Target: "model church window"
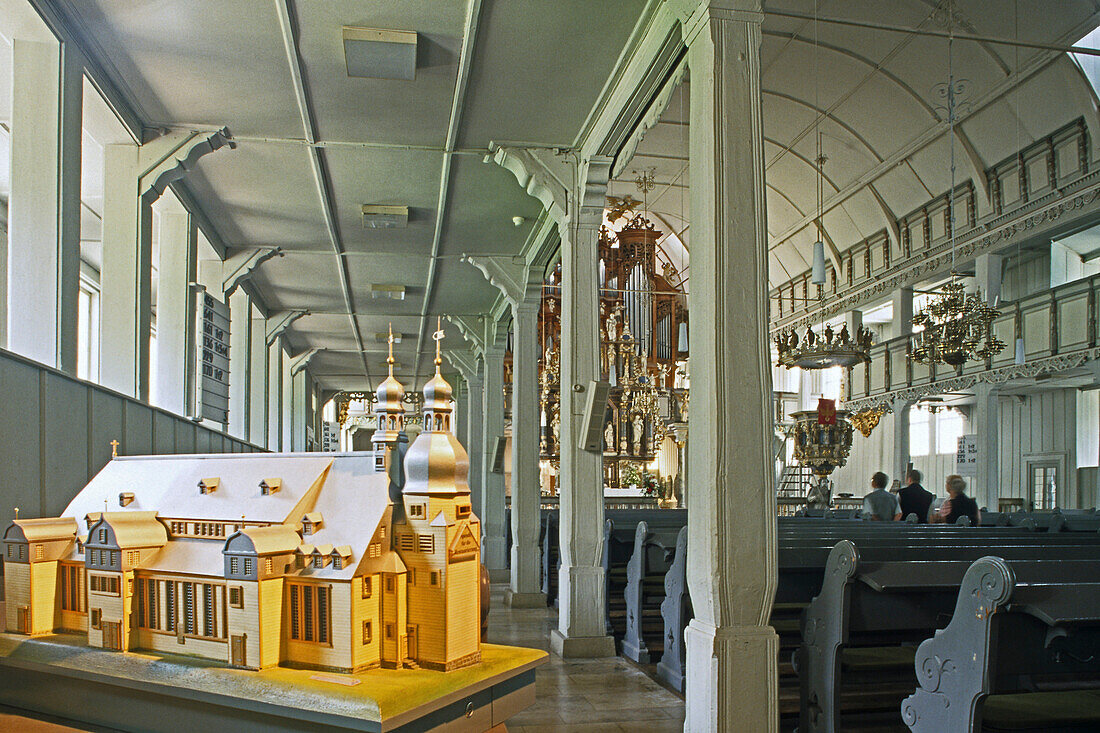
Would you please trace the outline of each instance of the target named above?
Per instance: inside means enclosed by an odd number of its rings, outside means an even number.
[[[416,544],[416,540],[414,535],[410,533],[406,533],[398,536],[398,549],[405,551],[414,551]]]
[[[471,513],[471,505],[458,505],[456,508],[456,514],[457,518],[464,518],[468,517]]]
[[[34,560],[40,560],[44,559],[44,546],[41,544],[36,544],[34,552]]]
[[[268,495],[276,493],[281,490],[282,478],[267,478],[262,480],[259,485],[262,495]]]
[[[92,628],[97,629],[101,629],[101,609],[92,609],[90,623]]]
[[[431,571],[430,576],[430,586],[439,586],[439,575],[440,575],[438,571]]]
[[[372,642],[372,625],[371,621],[367,620],[362,623],[362,642],[364,645]]]
[[[124,508],[134,501],[135,495],[131,492],[120,492],[119,497],[119,505]]]
[[[60,573],[61,599],[61,609],[67,611],[84,612],[84,596],[80,565],[63,563],[59,565]]]
[[[320,529],[323,523],[323,518],[320,512],[310,512],[303,516],[301,522],[303,535],[309,535]]]
[[[413,518],[423,519],[426,515],[426,508],[424,504],[411,504],[410,507],[410,516]]]
[[[106,544],[107,540],[107,529],[101,528],[98,533],[99,540],[98,540],[100,544]]]
[[[368,576],[364,576],[362,579],[362,598],[366,599],[372,597],[372,578]]]
[[[243,590],[240,586],[229,587],[229,606],[236,608],[243,608]]]
[[[212,493],[217,490],[220,480],[219,478],[203,478],[198,483],[198,487],[200,491],[200,494],[204,495]]]
[[[329,614],[329,587],[305,584],[288,583],[291,612],[291,639],[328,644],[330,623]]]
[[[253,573],[253,558],[246,557],[244,560],[244,574],[250,577]]]
[[[418,536],[418,548],[420,552],[429,554],[434,553],[434,536],[432,535],[422,534]]]
[[[230,557],[230,574],[235,575],[239,574],[239,558],[235,557]]]

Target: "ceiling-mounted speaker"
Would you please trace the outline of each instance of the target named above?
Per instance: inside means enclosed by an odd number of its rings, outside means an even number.
[[[346,27],[342,31],[347,73],[349,77],[411,80],[415,79],[417,48],[417,32],[357,27]]]
[[[602,453],[604,424],[607,408],[610,385],[607,381],[589,381],[587,400],[579,433],[578,447],[584,451]]]
[[[826,282],[826,269],[824,245],[823,241],[819,240],[813,244],[813,257],[811,282],[818,285],[824,285]]]
[[[406,228],[408,221],[408,207],[403,205],[361,205],[363,227],[369,229],[401,229]]]

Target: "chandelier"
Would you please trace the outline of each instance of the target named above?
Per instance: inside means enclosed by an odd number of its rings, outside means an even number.
[[[944,286],[940,295],[912,319],[913,326],[923,329],[912,336],[910,356],[914,361],[925,364],[943,363],[953,366],[963,365],[968,359],[983,360],[1001,352],[1006,346],[992,333],[992,322],[999,314],[998,310],[990,306],[982,299],[980,291],[967,293],[962,282],[953,279]]]
[[[831,409],[832,410],[811,410],[796,412],[791,415],[795,422],[791,429],[793,438],[794,458],[804,465],[810,467],[816,476],[823,478],[831,474],[834,469],[845,465],[852,445],[853,427],[849,420],[847,411]]]
[[[788,368],[819,369],[834,367],[850,367],[856,364],[870,362],[870,350],[872,343],[872,333],[861,325],[853,338],[845,323],[837,333],[830,325],[826,325],[820,334],[808,326],[802,338],[794,328],[782,332],[774,338],[778,354],[777,365]]]

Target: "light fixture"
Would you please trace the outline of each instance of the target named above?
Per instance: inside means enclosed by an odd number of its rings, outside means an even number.
[[[782,332],[774,338],[778,354],[777,365],[788,368],[815,369],[822,369],[834,367],[850,367],[856,364],[870,362],[870,350],[873,340],[871,331],[863,326],[859,326],[853,339],[845,323],[839,331],[834,331],[831,325],[826,324],[820,334],[809,326],[801,338],[794,328]]]
[[[824,243],[820,239],[814,243],[813,250],[813,256],[811,282],[817,285],[824,285],[826,282],[826,269],[824,249]]]
[[[398,300],[404,300],[405,296],[405,286],[396,284],[381,284],[377,283],[370,286],[370,290],[372,298],[386,298]]]
[[[922,329],[911,337],[909,356],[912,360],[929,365],[939,363],[957,367],[971,359],[982,360],[1001,352],[1006,346],[992,333],[992,322],[999,315],[999,311],[984,301],[979,290],[967,294],[955,267],[955,137],[954,133],[959,97],[969,89],[969,80],[955,78],[953,74],[953,24],[948,39],[948,57],[949,75],[946,85],[938,85],[933,92],[946,100],[946,107],[937,108],[946,111],[950,146],[951,185],[948,196],[948,226],[951,250],[951,275],[940,294],[921,311],[912,317],[912,324]]]
[[[416,32],[356,27],[343,27],[343,41],[347,73],[352,77],[410,80],[415,78],[417,47],[417,36]]]
[[[363,226],[368,229],[391,229],[406,228],[408,221],[408,207],[401,205],[362,205],[361,209]]]
[[[380,332],[374,334],[375,341],[378,343],[389,343],[390,334],[387,332]],[[404,334],[397,332],[392,333],[393,343],[401,343]]]

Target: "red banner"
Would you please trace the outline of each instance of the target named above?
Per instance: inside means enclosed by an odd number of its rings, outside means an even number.
[[[836,417],[836,404],[835,400],[820,398],[818,404],[818,424],[825,425],[835,425],[837,420]]]

